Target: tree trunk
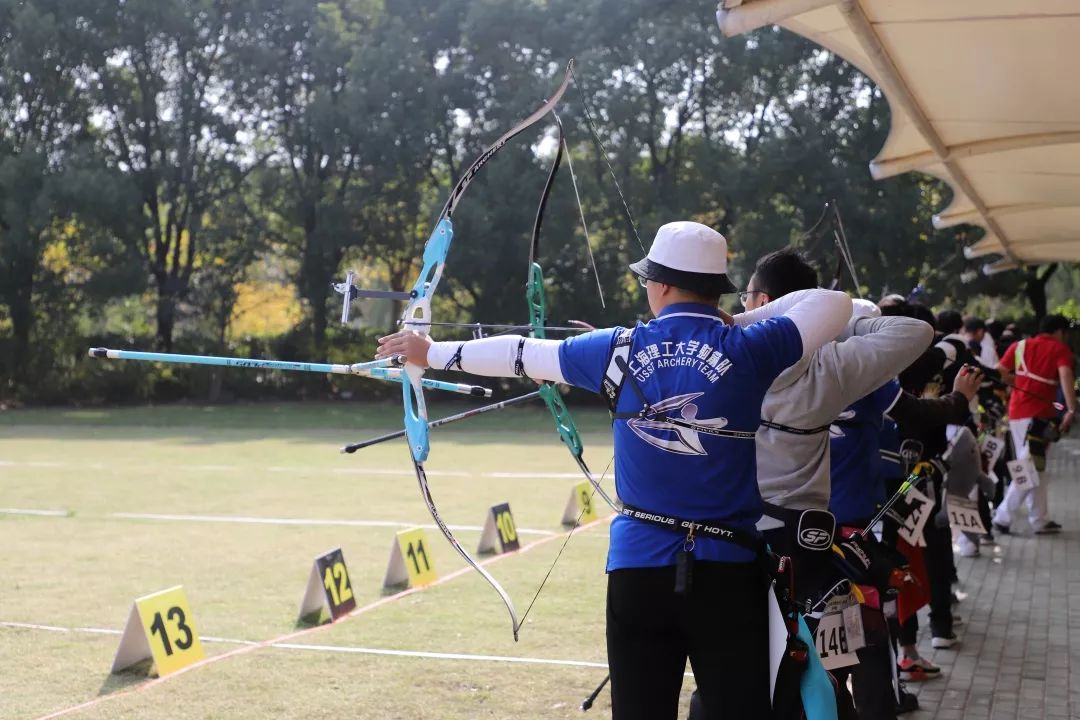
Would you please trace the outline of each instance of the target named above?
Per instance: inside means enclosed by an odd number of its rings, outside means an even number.
[[[11,369],[12,379],[17,383],[27,378],[29,374],[29,362],[34,319],[33,293],[36,264],[36,240],[30,240],[30,246],[35,249],[29,254],[20,251],[12,261],[6,281],[11,284],[4,291],[3,295],[7,305],[12,324],[13,354]]]
[[[311,304],[313,316],[312,321],[312,338],[317,356],[320,360],[325,356],[326,338],[328,323],[326,310],[326,299],[330,282],[324,283],[311,282],[312,287],[308,299]]]
[[[156,308],[156,344],[160,352],[172,352],[177,298],[169,287],[159,287]]]
[[[1058,263],[1052,263],[1046,269],[1044,273],[1040,276],[1037,268],[1030,271],[1027,275],[1024,291],[1032,307],[1035,317],[1036,328],[1048,312],[1048,303],[1046,293],[1046,287],[1047,283],[1058,267]]]
[[[227,295],[221,298],[221,303],[218,307],[216,315],[217,331],[217,353],[222,356],[227,355],[226,340],[234,300],[230,302],[230,297]],[[213,367],[210,371],[210,381],[208,391],[208,402],[212,404],[218,403],[221,398],[225,368]]]
[[[29,373],[30,340],[33,328],[34,315],[32,298],[33,282],[32,275],[26,275],[22,280],[21,284],[13,289],[9,296],[8,305],[12,326],[14,345],[12,372],[12,377],[17,383],[27,377]]]

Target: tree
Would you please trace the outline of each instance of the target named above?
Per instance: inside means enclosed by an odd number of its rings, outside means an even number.
[[[259,163],[249,149],[240,149],[238,137],[251,119],[235,103],[226,66],[230,61],[230,41],[243,21],[242,3],[221,4],[210,0],[112,0],[87,7],[81,24],[89,83],[95,105],[96,130],[101,134],[100,150],[109,166],[131,176],[141,209],[140,221],[125,239],[140,251],[156,292],[157,347],[171,351],[179,302],[188,292],[195,267],[206,214],[219,198],[237,192],[246,174]]]
[[[358,87],[358,78],[367,74],[353,62],[356,49],[371,41],[368,35],[378,12],[378,3],[341,0],[316,4],[303,0],[265,0],[258,3],[244,32],[242,65],[237,74],[240,91],[258,111],[260,134],[271,148],[270,165],[278,170],[264,198],[277,197],[284,204],[280,212],[292,227],[300,257],[297,286],[307,303],[314,351],[325,351],[328,299],[331,285],[346,248],[363,243],[349,217],[362,203],[359,194],[359,176],[374,164],[363,134],[376,119]]]
[[[81,78],[73,56],[76,32],[72,19],[77,3],[55,0],[27,4],[13,0],[0,0],[0,298],[8,309],[14,338],[13,377],[23,377],[29,357],[35,320],[34,303],[37,286],[42,276],[42,254],[48,234],[65,212],[58,204],[57,185],[64,172],[65,153],[85,139],[87,111]]]

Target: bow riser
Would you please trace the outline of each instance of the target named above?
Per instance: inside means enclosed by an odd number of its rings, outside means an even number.
[[[443,218],[437,225],[426,243],[423,255],[423,266],[411,292],[412,298],[402,315],[418,333],[427,334],[430,330],[431,310],[431,298],[440,281],[453,236],[453,226],[449,218]],[[415,462],[419,463],[426,460],[430,450],[426,403],[422,392],[423,368],[412,364],[407,364],[404,371],[409,381],[402,383],[403,406],[405,410],[404,422],[410,451]]]

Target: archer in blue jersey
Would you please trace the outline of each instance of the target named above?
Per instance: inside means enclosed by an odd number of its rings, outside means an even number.
[[[750,433],[748,437],[720,436],[660,420],[645,418],[618,419],[613,424],[617,495],[631,505],[677,517],[719,521],[752,533],[762,510],[756,479],[754,432],[758,427],[762,398],[777,375],[802,356],[802,342],[794,322],[781,315],[744,328],[724,324],[715,308],[705,304],[679,303],[667,306],[648,324],[637,323],[627,363],[630,377],[651,407],[707,428]],[[684,540],[679,534],[620,515],[613,520],[607,570],[673,565]],[[564,377],[570,384],[599,393],[618,330],[603,330],[564,341],[558,354]],[[721,539],[701,538],[693,549],[696,560],[749,561],[754,558],[752,551]],[[624,414],[641,410],[643,402],[634,389],[624,385],[616,409]]]
[[[885,500],[884,484],[881,472],[880,436],[884,415],[900,395],[900,386],[896,380],[892,380],[855,402],[832,424],[830,445],[832,486],[829,510],[834,514],[839,525],[856,526],[873,518],[879,504]]]
[[[608,560],[607,633],[613,719],[675,719],[688,657],[705,702],[720,717],[760,718],[770,715],[768,644],[767,581],[758,560],[760,542],[754,527],[762,512],[755,465],[755,438],[763,396],[779,373],[836,336],[851,317],[851,301],[843,292],[802,290],[731,320],[717,310],[719,295],[736,290],[726,275],[727,245],[722,235],[699,223],[679,222],[661,226],[647,257],[630,267],[644,285],[654,320],[628,328],[612,328],[561,341],[503,336],[465,342],[433,342],[425,335],[405,331],[380,339],[379,358],[403,354],[410,363],[502,377],[520,376],[570,384],[605,395],[614,406],[615,484],[624,512],[612,521]],[[681,527],[702,528],[697,536]]]

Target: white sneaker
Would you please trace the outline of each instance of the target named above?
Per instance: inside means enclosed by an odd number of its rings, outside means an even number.
[[[946,649],[951,648],[959,644],[960,639],[953,633],[946,637],[941,637],[933,636],[931,643],[933,649]]]
[[[958,554],[962,557],[969,558],[978,557],[980,553],[979,545],[975,543],[964,534],[960,534],[956,540],[956,547]]]

